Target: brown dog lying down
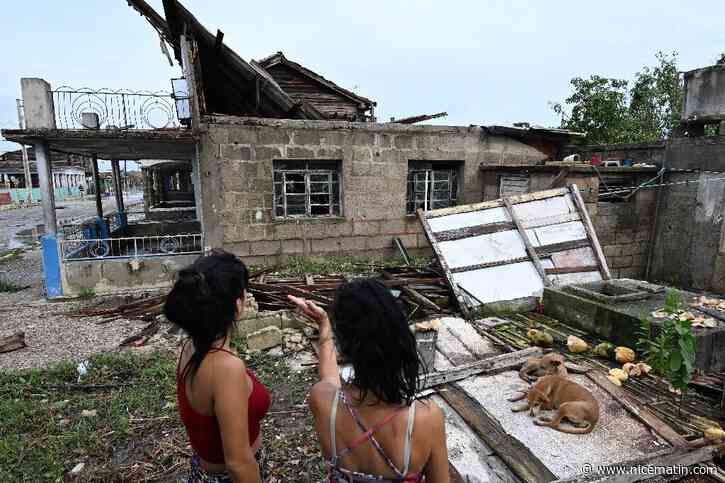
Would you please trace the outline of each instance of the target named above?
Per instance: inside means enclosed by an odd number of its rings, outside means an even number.
[[[513,402],[526,398],[528,402],[511,408],[514,412],[530,410],[530,415],[535,416],[540,409],[549,410],[558,408],[558,412],[554,419],[542,417],[534,420],[534,424],[550,427],[559,431],[575,434],[586,434],[593,430],[599,418],[599,410],[598,403],[586,388],[561,376],[551,375],[540,378],[526,393],[508,400]],[[563,419],[566,419],[576,427],[573,428],[559,426]]]
[[[564,364],[564,358],[560,353],[552,352],[540,357],[529,357],[520,370],[519,375],[521,379],[529,383],[534,381],[543,376],[550,375],[558,375],[564,377],[568,375],[567,370]]]

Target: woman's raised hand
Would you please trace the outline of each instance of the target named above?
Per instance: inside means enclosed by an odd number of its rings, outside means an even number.
[[[292,295],[288,295],[288,300],[295,304],[300,309],[302,313],[306,315],[320,324],[329,323],[329,319],[326,312],[320,307],[312,301],[300,297],[296,297]]]

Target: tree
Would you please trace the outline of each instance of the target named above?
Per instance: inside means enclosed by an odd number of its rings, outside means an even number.
[[[553,110],[562,118],[561,127],[572,130],[587,133],[587,142],[591,144],[625,142],[626,128],[628,122],[627,89],[628,81],[593,75],[588,79],[577,77],[571,80],[573,92],[565,101],[566,105],[571,106],[571,113],[567,115],[565,108],[559,103],[553,105]]]
[[[659,52],[655,55],[658,63],[655,67],[645,67],[636,74],[630,91],[628,81],[592,75],[589,79],[575,78],[570,81],[574,92],[564,102],[570,109],[572,114],[567,114],[565,107],[559,103],[552,105],[553,110],[561,117],[561,127],[587,133],[586,142],[592,144],[656,141],[668,137],[679,121],[682,99],[682,84],[677,67],[677,54],[673,52],[669,55]]]
[[[677,67],[677,55],[675,51],[669,56],[659,51],[656,55],[659,64],[653,68],[645,67],[636,74],[634,84],[630,93],[630,104],[629,109],[632,120],[630,125],[633,131],[629,137],[639,142],[655,141],[668,137],[674,128],[678,125],[681,112],[683,87]]]
[[[720,57],[716,62],[717,65],[724,65],[725,63],[725,53],[721,53],[720,56]]]

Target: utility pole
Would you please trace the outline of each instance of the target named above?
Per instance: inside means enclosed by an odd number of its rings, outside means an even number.
[[[25,144],[21,144],[21,148],[23,163],[25,181],[27,200],[31,204],[33,200],[32,191],[32,182],[29,159]],[[22,100],[20,99],[16,99],[19,129],[25,129],[25,124]]]

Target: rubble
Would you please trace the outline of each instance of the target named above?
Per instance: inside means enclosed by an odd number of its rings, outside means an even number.
[[[247,340],[248,350],[251,352],[261,351],[281,345],[283,342],[283,333],[277,326],[269,326],[254,332],[247,334]]]

